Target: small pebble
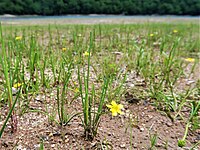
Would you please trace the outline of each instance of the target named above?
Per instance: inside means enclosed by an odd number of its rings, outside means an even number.
[[[125,144],[121,144],[120,146],[121,148],[125,148],[126,145]]]
[[[173,125],[171,122],[166,122],[166,124],[169,128],[170,127]]]
[[[91,145],[93,148],[95,146],[97,142],[95,141],[96,142],[92,142]]]
[[[113,134],[110,132],[108,132],[108,136],[111,136]]]
[[[72,142],[75,143],[75,139],[73,139]]]
[[[158,143],[157,142],[156,147],[162,147],[162,143]]]
[[[55,144],[52,144],[51,147],[54,148],[55,146]]]
[[[140,129],[140,132],[143,132],[144,130],[144,128],[142,126]]]
[[[65,138],[65,143],[68,143],[69,141],[68,137],[66,140]]]

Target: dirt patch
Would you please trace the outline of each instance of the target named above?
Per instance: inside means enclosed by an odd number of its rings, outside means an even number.
[[[89,141],[85,140],[84,135],[84,130],[81,124],[81,120],[79,118],[75,118],[70,124],[65,126],[62,129],[60,126],[50,122],[48,117],[40,113],[32,113],[30,112],[23,115],[22,117],[18,118],[19,124],[19,128],[17,133],[11,135],[9,124],[6,129],[0,142],[0,149],[5,150],[13,149],[14,148],[26,150],[39,149],[41,141],[43,141],[45,149],[69,149],[78,150],[83,148],[88,149],[101,149],[102,147],[110,149],[118,150],[123,149],[135,149],[139,150],[144,149],[148,149],[150,146],[150,136],[155,135],[157,136],[157,143],[156,145],[157,149],[166,149],[172,150],[179,149],[177,145],[177,141],[183,137],[185,129],[184,123],[181,121],[176,121],[174,124],[166,115],[159,112],[152,106],[141,101],[140,103],[136,104],[130,104],[126,102],[123,102],[124,106],[126,106],[124,112],[126,112],[125,115],[117,117],[113,117],[109,114],[103,115],[99,128],[97,136],[93,141]],[[191,146],[197,140],[198,132],[194,133],[191,131],[187,138],[187,147]],[[80,101],[75,100],[73,106],[80,110]],[[38,108],[45,109],[45,106],[41,104]],[[34,104],[38,106],[39,105],[36,100],[32,105]],[[7,108],[3,109],[7,111]]]

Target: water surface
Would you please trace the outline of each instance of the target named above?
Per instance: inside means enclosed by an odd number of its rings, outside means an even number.
[[[153,22],[151,23],[159,22],[172,23],[170,22],[178,23],[182,22],[183,23],[189,23],[193,22],[195,23],[199,23],[199,16],[157,16],[153,15],[149,16],[134,16],[114,15],[75,15],[55,16],[16,16],[7,15],[3,16],[0,16],[0,22],[2,22],[2,24],[6,24],[11,25],[9,24],[16,25],[37,25],[56,24],[131,24],[138,23]]]
[[[183,19],[199,19],[200,17],[200,16],[167,16],[169,15],[161,16],[154,16],[156,15],[146,16],[140,15],[136,16],[132,16],[116,15],[67,15],[63,16],[0,16],[0,20],[4,21],[9,20],[9,21],[22,20],[36,20],[51,19],[55,20],[60,19],[110,19],[108,18],[113,19],[149,19],[153,18],[157,19],[161,18],[166,19],[164,18]]]

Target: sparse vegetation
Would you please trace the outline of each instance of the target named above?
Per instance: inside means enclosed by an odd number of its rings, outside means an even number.
[[[200,117],[199,118],[200,103],[199,71],[200,65],[199,58],[200,54],[199,25],[195,23],[187,24],[144,23],[146,24],[90,25],[60,25],[38,26],[0,26],[0,51],[1,55],[0,62],[0,128],[0,149],[26,147],[32,149],[36,148],[41,149],[76,149],[138,149],[154,149],[158,147],[175,149],[179,146],[199,149],[198,142]],[[10,145],[10,135],[14,135],[11,139],[19,139]],[[147,133],[147,138],[142,137],[143,133]],[[159,124],[163,128],[159,132]],[[122,141],[121,137],[125,139],[126,144]],[[23,137],[26,133],[27,138]]]

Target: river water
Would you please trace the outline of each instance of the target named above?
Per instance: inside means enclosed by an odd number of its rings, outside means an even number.
[[[6,15],[4,16],[0,16],[0,20],[13,20],[11,21],[18,20],[33,20],[42,19],[40,20],[47,19],[65,19],[110,19],[108,18],[113,19],[142,19],[159,18],[165,18],[182,19],[199,19],[200,17],[200,16],[168,16],[167,15],[161,16],[154,16],[156,15],[146,16],[140,15],[136,16],[132,16],[116,15],[74,15],[56,16],[24,16],[18,16]]]
[[[187,22],[191,22],[198,23],[200,22],[199,17],[200,19],[200,16],[154,16],[156,15],[148,16],[134,16],[114,15],[75,15],[55,16],[22,16],[2,15],[4,16],[0,16],[0,22],[3,24],[24,25],[35,25],[54,24],[117,24],[121,23],[125,24],[136,23],[155,22],[176,22],[183,22],[183,23]]]

